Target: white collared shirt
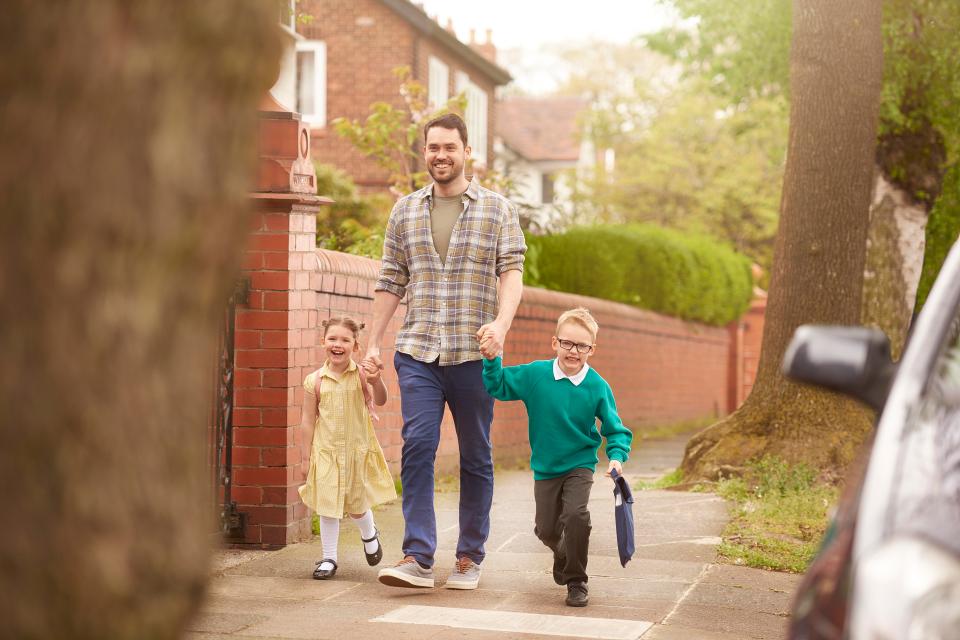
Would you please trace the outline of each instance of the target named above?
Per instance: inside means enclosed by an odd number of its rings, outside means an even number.
[[[555,380],[560,380],[567,377],[575,386],[579,386],[585,378],[590,368],[588,364],[584,363],[580,370],[575,374],[571,376],[568,375],[561,369],[557,358],[555,358],[553,362],[553,372]]]

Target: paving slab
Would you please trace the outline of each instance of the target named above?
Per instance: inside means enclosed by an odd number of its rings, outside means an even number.
[[[438,541],[435,570],[438,589],[397,589],[383,586],[375,580],[378,568],[366,564],[358,531],[348,522],[341,529],[337,577],[329,581],[312,580],[313,563],[323,556],[319,538],[276,551],[219,550],[211,570],[212,578],[202,610],[191,622],[184,637],[190,640],[258,639],[385,639],[478,640],[509,638],[529,640],[615,636],[617,625],[627,628],[623,636],[645,640],[762,640],[785,637],[790,602],[800,577],[716,563],[716,549],[728,517],[728,504],[713,494],[649,490],[635,491],[636,555],[624,568],[617,553],[611,481],[597,472],[590,503],[592,522],[589,566],[590,606],[578,610],[564,606],[565,588],[552,583],[552,555],[533,534],[533,480],[529,471],[499,470],[496,476],[491,525],[480,587],[472,592],[441,588],[453,566],[458,530],[459,492],[448,490],[436,494]],[[682,456],[686,437],[644,443],[624,469],[630,483],[659,476],[675,467]],[[402,553],[403,520],[399,500],[374,510],[384,547],[384,565],[398,561]]]

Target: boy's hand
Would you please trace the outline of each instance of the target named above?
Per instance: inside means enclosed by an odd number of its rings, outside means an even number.
[[[481,354],[488,359],[492,359],[501,353],[506,334],[506,328],[495,321],[481,326],[477,333],[477,338],[479,342]]]
[[[606,477],[612,477],[612,470],[616,469],[617,473],[622,476],[622,466],[619,460],[614,459],[609,461],[608,469],[605,473]]]

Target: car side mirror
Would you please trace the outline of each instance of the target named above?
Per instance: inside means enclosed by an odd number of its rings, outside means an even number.
[[[803,325],[796,330],[784,356],[782,368],[783,374],[792,380],[817,386],[838,392],[853,398],[880,412],[885,404],[896,366],[892,361],[889,340],[885,334],[879,330],[863,327],[815,325]]]

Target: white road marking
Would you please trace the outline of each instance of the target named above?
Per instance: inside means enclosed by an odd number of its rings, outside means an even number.
[[[646,621],[538,614],[505,611],[409,605],[393,610],[370,621],[392,623],[423,624],[456,628],[495,631],[511,633],[525,633],[610,640],[638,640],[654,623]]]
[[[721,537],[708,536],[710,537],[702,537],[678,540],[673,540],[655,543],[649,543],[634,545],[638,548],[655,547],[674,544],[693,544],[715,546],[720,545],[723,541]]]
[[[358,583],[348,588],[321,599],[320,602],[325,602],[336,598],[346,593],[362,586],[362,583]]]
[[[697,577],[684,592],[671,610],[663,619],[660,623],[662,625],[666,625],[679,608],[682,603],[697,586],[712,568],[715,565],[706,564]]]
[[[441,533],[445,533],[453,530],[458,528],[459,524],[454,524],[450,526],[445,528],[440,531]]]
[[[496,549],[495,552],[499,552],[503,550],[507,546],[516,538],[520,535],[520,532],[516,532],[507,540]]]

